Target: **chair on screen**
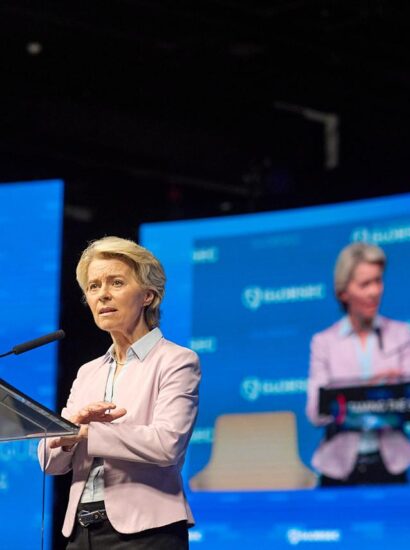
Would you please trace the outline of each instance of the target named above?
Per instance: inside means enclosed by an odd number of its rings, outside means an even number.
[[[222,415],[216,420],[211,458],[205,468],[190,479],[189,484],[192,491],[234,491],[307,489],[316,486],[317,480],[316,475],[301,462],[298,451],[296,421],[294,413],[289,411],[279,412]]]

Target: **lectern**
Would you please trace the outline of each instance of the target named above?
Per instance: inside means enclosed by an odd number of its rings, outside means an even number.
[[[4,381],[0,378],[0,442],[73,435],[77,434],[79,427],[63,418]],[[45,503],[45,471],[42,476],[41,515],[41,530],[37,544],[33,540],[31,548],[44,548],[44,525]],[[21,508],[17,510],[11,510],[10,519],[16,520],[16,529],[24,529],[24,521],[34,521],[34,518],[24,518],[24,502],[21,502]],[[28,478],[24,498],[33,498],[32,480]],[[7,487],[7,479],[2,478],[2,484]],[[14,467],[20,467],[17,460]],[[7,518],[2,518],[2,521],[7,521]]]
[[[405,422],[410,421],[410,380],[398,378],[387,383],[381,384],[367,384],[362,381],[346,381],[338,384],[320,388],[319,397],[319,413],[333,417],[336,425],[349,430],[378,429],[390,428],[395,429],[402,429]]]

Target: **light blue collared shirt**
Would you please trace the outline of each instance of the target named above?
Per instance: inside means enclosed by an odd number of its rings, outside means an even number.
[[[341,320],[340,332],[341,336],[353,336],[358,361],[363,379],[367,379],[371,377],[373,373],[372,363],[373,355],[373,351],[377,342],[377,331],[380,330],[381,325],[381,321],[379,317],[377,317],[373,320],[372,327],[372,332],[370,332],[366,341],[365,348],[362,344],[359,337],[355,332],[348,316],[346,316]]]
[[[110,363],[105,391],[104,400],[108,402],[114,401],[115,397],[115,387],[125,371],[129,368],[134,368],[130,366],[132,359],[138,358],[142,362],[152,349],[162,337],[162,333],[160,329],[156,327],[137,341],[131,345],[127,352],[126,362],[118,376],[114,378],[117,366],[114,355],[114,344],[111,345],[105,356]],[[104,500],[104,471],[103,458],[99,457],[95,457],[85,486],[81,498],[81,503],[95,502]]]

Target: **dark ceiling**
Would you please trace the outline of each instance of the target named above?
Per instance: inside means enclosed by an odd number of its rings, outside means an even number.
[[[138,213],[138,220],[172,218],[289,207],[407,191],[408,172],[410,65],[410,4],[384,0],[312,0],[160,1],[70,2],[59,0],[5,0],[0,4],[1,58],[0,149],[1,181],[60,176],[68,182],[68,213],[83,219],[117,201],[124,200],[125,188],[134,201],[145,205]],[[331,141],[324,135],[330,115],[336,115],[339,126]],[[329,146],[340,155],[329,169]]]

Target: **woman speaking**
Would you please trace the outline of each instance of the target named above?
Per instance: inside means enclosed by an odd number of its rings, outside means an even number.
[[[313,336],[311,344],[310,370],[308,384],[307,414],[313,424],[327,426],[326,436],[315,453],[312,462],[321,475],[320,482],[322,486],[374,484],[381,483],[400,483],[406,481],[406,470],[410,464],[410,444],[404,432],[387,425],[379,427],[371,423],[360,428],[360,418],[350,420],[340,427],[330,418],[319,415],[318,397],[320,388],[332,383],[347,384],[356,379],[356,384],[391,383],[403,377],[410,378],[410,331],[407,324],[378,315],[379,308],[384,288],[382,279],[387,259],[382,249],[377,246],[363,243],[354,243],[344,248],[340,253],[336,262],[334,278],[335,293],[345,313],[343,318],[325,330]]]
[[[166,340],[159,329],[159,307],[164,294],[165,276],[161,264],[149,251],[132,241],[115,237],[105,237],[90,244],[83,252],[77,267],[77,279],[98,328],[110,333],[112,344],[105,354],[83,365],[78,372],[62,415],[80,427],[78,435],[44,440],[39,444],[38,457],[47,474],[58,475],[72,471],[72,481],[62,534],[69,538],[67,549],[148,549],[180,550],[188,548],[188,527],[193,524],[193,518],[183,490],[181,468],[197,414],[200,373],[198,358],[193,351]]]

